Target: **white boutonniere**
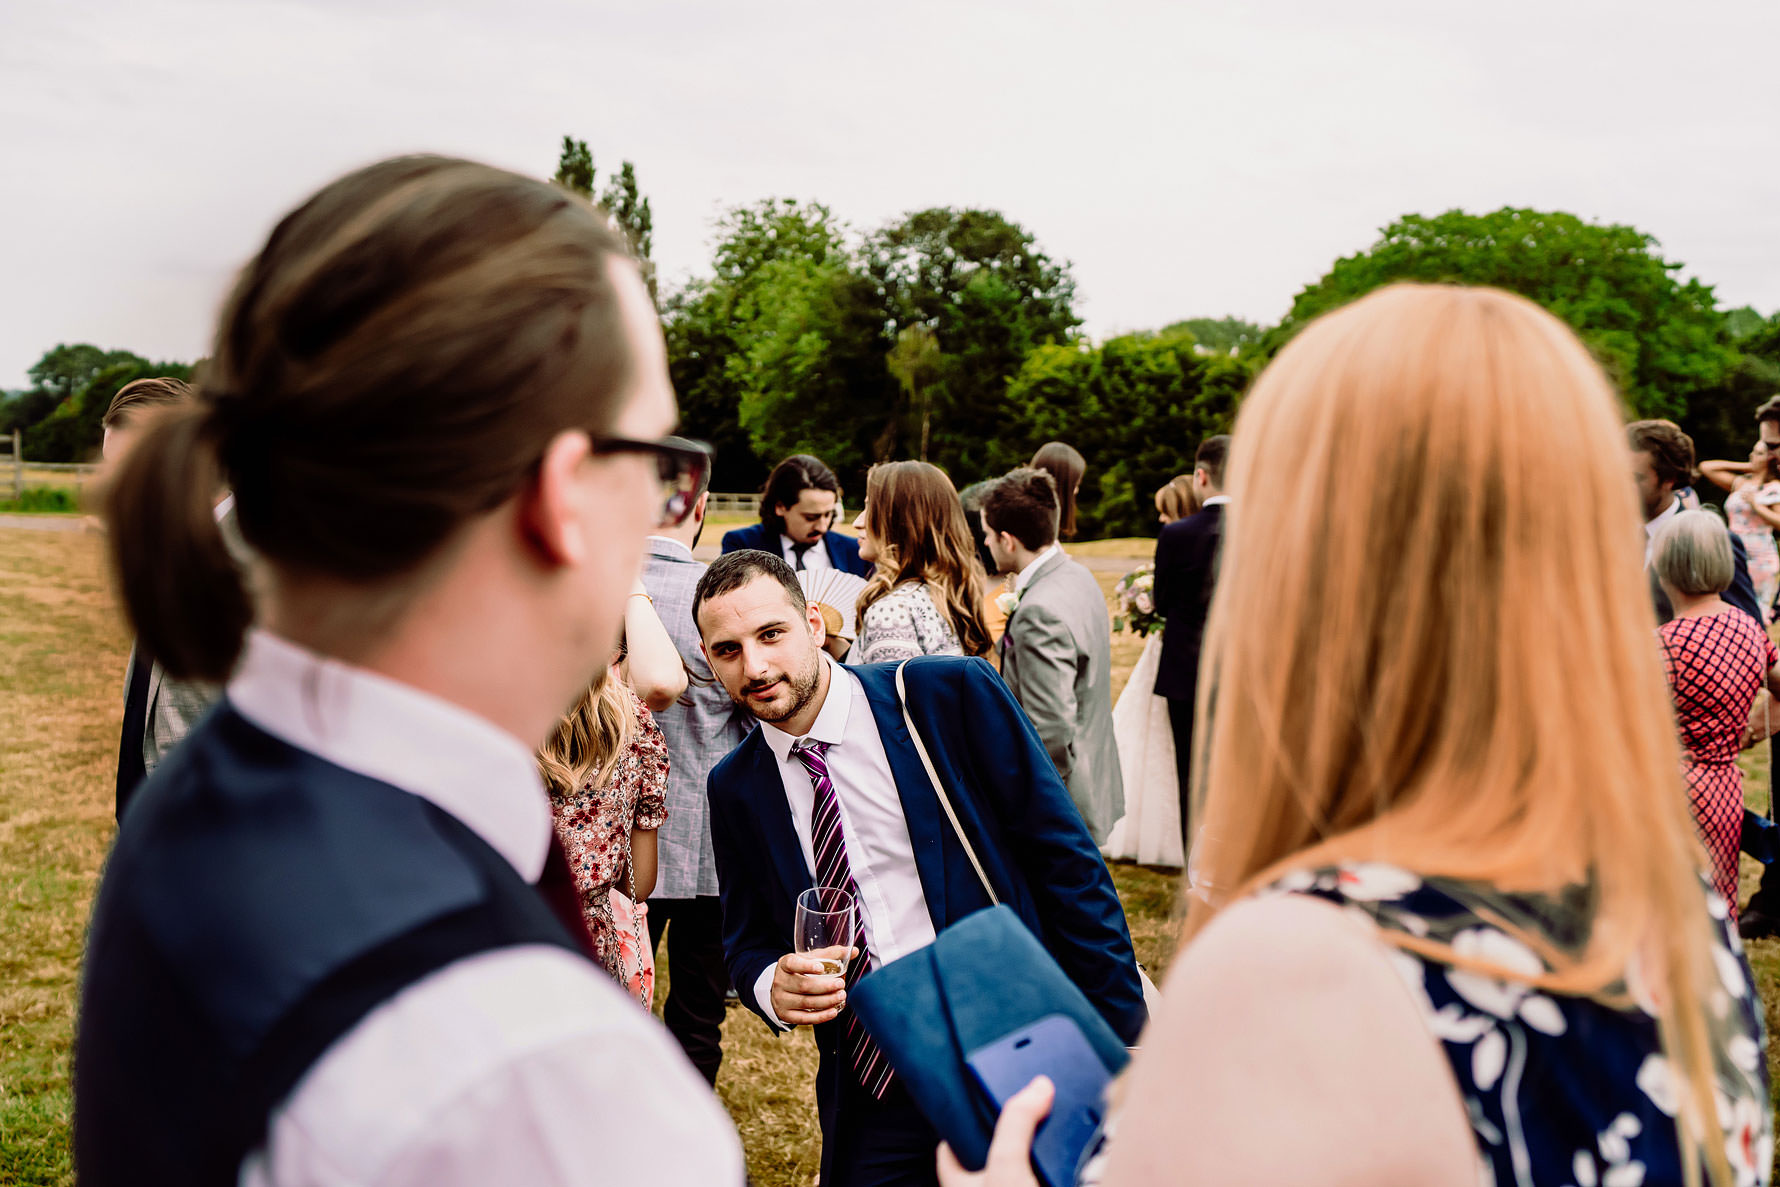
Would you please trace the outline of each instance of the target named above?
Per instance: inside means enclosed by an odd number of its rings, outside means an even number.
[[[1011,591],[1004,591],[997,596],[996,603],[997,607],[1004,615],[1011,616],[1018,605],[1020,599],[1019,594]]]

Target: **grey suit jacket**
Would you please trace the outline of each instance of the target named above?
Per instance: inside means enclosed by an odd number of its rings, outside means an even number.
[[[692,611],[694,591],[707,566],[695,560],[690,551],[676,541],[651,536],[643,574],[644,588],[692,676],[688,689],[674,705],[655,714],[669,751],[668,818],[658,833],[658,878],[652,898],[679,899],[717,895],[718,888],[705,783],[712,767],[747,736],[754,718],[733,702],[706,664]]]
[[[146,726],[143,738],[143,758],[146,771],[152,772],[164,756],[185,737],[223,693],[223,686],[204,682],[179,680],[166,676],[159,662],[152,666],[147,696]]]
[[[1105,841],[1113,825],[1124,813],[1123,781],[1112,723],[1110,618],[1100,585],[1085,567],[1061,554],[1045,560],[1023,586],[1004,635],[1001,673],[1035,727],[1097,844]]]

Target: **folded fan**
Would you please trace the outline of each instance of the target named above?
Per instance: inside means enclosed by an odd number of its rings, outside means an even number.
[[[852,639],[857,637],[856,607],[859,596],[867,584],[866,580],[852,573],[839,570],[806,570],[796,573],[807,602],[818,607],[824,619],[829,635],[845,639]]]

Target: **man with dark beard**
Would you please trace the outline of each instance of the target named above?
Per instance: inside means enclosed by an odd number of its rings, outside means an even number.
[[[1105,864],[1041,741],[994,670],[982,659],[926,656],[898,664],[840,667],[823,654],[824,620],[806,602],[792,568],[775,555],[751,550],[726,553],[703,575],[692,608],[713,674],[762,725],[713,769],[708,788],[728,968],[742,1000],[776,1030],[811,1024],[821,1056],[816,1093],[824,1139],[821,1174],[824,1187],[934,1184],[937,1136],[846,1005],[847,991],[862,974],[931,943],[939,930],[992,904],[943,810],[905,724],[896,675],[903,668],[909,713],[991,884],[1128,1044],[1135,1041],[1147,1018],[1126,921]],[[858,907],[857,957],[839,974],[825,974],[819,955],[795,953],[794,921],[797,896],[812,887],[843,889]]]

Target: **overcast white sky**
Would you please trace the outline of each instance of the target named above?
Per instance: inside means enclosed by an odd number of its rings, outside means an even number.
[[[0,387],[23,386],[25,369],[50,345],[75,340],[185,360],[202,354],[227,280],[286,209],[345,169],[397,152],[441,150],[548,176],[564,132],[589,140],[601,173],[631,158],[656,214],[656,257],[668,284],[706,269],[712,218],[726,206],[775,194],[820,199],[860,229],[931,204],[1000,208],[1073,266],[1087,327],[1097,335],[1206,314],[1275,321],[1299,290],[1401,213],[1532,205],[1640,227],[1733,305],[1780,308],[1780,4],[1770,0],[1492,0],[1268,0],[1156,3],[1133,0],[916,0],[887,4],[683,0],[618,6],[566,0],[0,0]]]

